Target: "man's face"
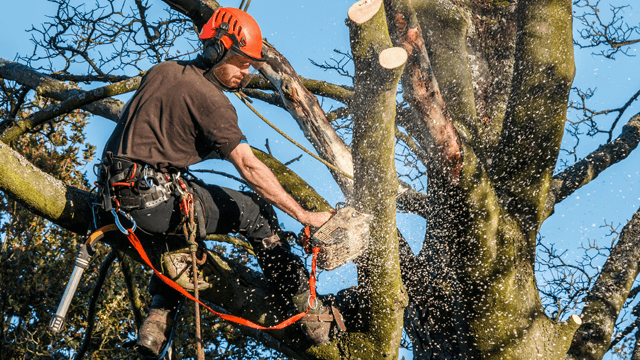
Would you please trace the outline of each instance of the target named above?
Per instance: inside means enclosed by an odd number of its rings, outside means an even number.
[[[249,74],[249,69],[252,63],[250,60],[231,52],[226,58],[223,63],[214,68],[214,73],[219,81],[224,85],[230,88],[237,88],[245,76]]]

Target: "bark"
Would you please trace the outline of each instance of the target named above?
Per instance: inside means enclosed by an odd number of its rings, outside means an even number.
[[[513,81],[508,108],[496,153],[491,160],[492,177],[500,192],[510,199],[510,207],[513,213],[518,213],[523,226],[529,233],[529,241],[535,243],[535,234],[546,216],[546,203],[563,133],[569,92],[575,71],[573,56],[571,19],[572,2],[568,0],[527,0],[518,2],[518,33]]]
[[[64,101],[76,96],[80,97],[87,92],[77,87],[44,75],[24,65],[3,59],[0,59],[0,78],[14,81],[33,89],[40,95],[60,101]],[[118,120],[120,111],[125,103],[115,99],[108,98],[94,102],[88,105],[83,106],[82,109],[97,115],[114,121]],[[137,86],[131,86],[131,91],[137,89]]]
[[[640,250],[640,211],[638,211],[622,230],[619,240],[611,252],[600,273],[597,280],[587,296],[582,314],[583,323],[575,335],[567,356],[567,360],[601,360],[609,349],[616,320],[618,317],[639,272]]]
[[[324,81],[300,77],[303,85],[311,92],[319,96],[329,97],[330,98],[341,102],[345,104],[345,105],[349,105],[353,99],[353,89],[348,87],[335,85]]]
[[[85,234],[91,220],[90,197],[88,192],[64,184],[53,177],[39,170],[20,155],[11,149],[5,144],[0,142],[0,190],[13,197],[35,214],[43,217],[67,229],[80,234]]]
[[[407,299],[406,291],[402,283],[399,262],[398,238],[395,220],[397,179],[394,160],[395,148],[395,116],[397,87],[406,59],[406,52],[400,48],[393,48],[388,32],[382,0],[372,1],[363,0],[356,3],[349,10],[349,22],[351,46],[355,68],[354,124],[353,149],[355,168],[355,183],[358,191],[355,195],[355,204],[359,209],[374,216],[371,226],[371,237],[366,259],[358,263],[358,282],[360,289],[359,297],[364,329],[362,334],[350,334],[352,342],[359,339],[364,346],[360,353],[352,345],[349,350],[351,357],[374,359],[396,357],[402,333],[403,312]]]
[[[411,2],[421,28],[425,36],[425,45],[429,53],[429,59],[442,92],[442,96],[458,132],[462,138],[471,143],[474,149],[480,147],[483,137],[476,121],[477,115],[475,108],[473,85],[467,61],[466,36],[471,22],[468,15],[461,6],[448,0],[420,0]]]
[[[424,292],[411,291],[412,306],[406,312],[406,329],[414,345],[414,357],[427,359],[472,358],[495,359],[555,359],[563,357],[580,322],[578,316],[572,316],[567,323],[557,323],[546,317],[536,288],[534,270],[535,236],[544,216],[543,209],[562,134],[568,92],[573,74],[573,59],[571,55],[571,2],[566,1],[520,1],[517,8],[519,33],[509,112],[505,117],[498,147],[490,162],[484,158],[490,153],[492,138],[484,133],[483,123],[477,119],[471,70],[466,61],[467,49],[465,44],[470,18],[463,7],[440,1],[420,1],[412,3],[419,22],[430,34],[426,40],[435,75],[444,89],[443,96],[460,136],[464,159],[458,187],[452,188],[433,175],[429,180],[430,213],[426,216],[429,232],[408,282],[424,282]],[[549,70],[543,75],[538,74],[540,68]]]
[[[299,176],[275,158],[257,149],[253,148],[254,155],[268,167],[269,167],[285,190],[306,210],[319,212],[322,211],[329,211],[332,209],[328,202],[323,198],[307,183]]]
[[[428,56],[421,29],[415,13],[408,0],[388,0],[384,2],[387,10],[387,17],[395,39],[394,43],[407,51],[409,57],[408,64],[403,76],[403,97],[421,115],[416,118],[419,122],[406,128],[415,137],[422,148],[430,150],[431,163],[436,165],[438,171],[453,184],[457,183],[459,179],[462,163],[461,143],[445,104]]]
[[[353,99],[353,88],[351,87],[337,85],[320,80],[304,78],[305,77],[299,77],[305,88],[315,95],[326,97],[336,100],[345,104],[346,105],[350,104]],[[268,80],[261,76],[253,78],[247,85],[247,88],[251,89],[272,90],[277,90]]]
[[[317,100],[302,84],[298,76],[285,58],[273,47],[267,46],[262,48],[268,61],[259,71],[275,86],[284,102],[286,108],[298,123],[305,136],[312,144],[321,157],[342,170],[348,174],[353,174],[353,164],[351,155],[347,147],[331,126]],[[351,196],[353,183],[351,179],[336,171],[329,169],[346,197]]]

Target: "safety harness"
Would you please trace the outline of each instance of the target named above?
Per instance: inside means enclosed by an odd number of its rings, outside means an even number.
[[[95,184],[100,188],[103,198],[100,206],[104,211],[112,214],[115,223],[97,229],[90,237],[89,244],[102,237],[105,232],[118,230],[125,235],[144,263],[151,268],[162,281],[195,303],[196,321],[196,339],[198,346],[198,358],[205,358],[202,346],[200,324],[200,305],[222,319],[258,330],[276,330],[283,329],[301,319],[312,321],[324,321],[328,319],[310,318],[308,312],[317,307],[316,292],[316,270],[317,258],[320,248],[306,248],[307,252],[312,254],[312,270],[309,279],[310,294],[306,310],[272,326],[263,326],[236,316],[217,312],[199,300],[197,265],[203,265],[206,260],[206,251],[201,260],[196,257],[198,246],[197,237],[205,238],[206,234],[199,202],[194,201],[194,197],[178,171],[170,174],[160,173],[147,166],[143,166],[127,159],[107,154],[100,169],[98,176],[101,181]],[[125,210],[149,208],[169,199],[173,195],[179,197],[183,234],[190,247],[193,272],[194,291],[193,295],[174,281],[157,270],[152,264],[135,232],[137,223]],[[341,330],[345,330],[341,318],[332,308],[334,315],[329,315],[337,321]],[[128,228],[124,228],[119,216],[123,217],[132,225]],[[310,237],[308,226],[302,237]]]

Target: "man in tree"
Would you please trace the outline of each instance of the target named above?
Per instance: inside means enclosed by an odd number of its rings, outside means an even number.
[[[292,254],[270,204],[274,205],[304,225],[321,226],[331,217],[330,212],[315,213],[304,210],[282,187],[270,170],[255,157],[237,123],[236,111],[223,92],[237,89],[251,66],[258,68],[262,58],[262,37],[258,25],[250,15],[235,8],[219,8],[200,32],[200,38],[205,41],[203,54],[192,61],[162,63],[150,70],[124,111],[104,150],[105,187],[112,190],[119,208],[128,211],[143,232],[158,235],[168,235],[176,232],[182,220],[178,196],[179,182],[188,183],[193,196],[201,234],[243,233],[252,244],[265,275],[278,290],[285,302],[292,301],[298,311],[305,311],[309,299],[308,274],[301,260]],[[144,356],[161,357],[169,344],[182,296],[154,276],[149,289],[153,299],[149,314],[139,331],[137,349]],[[228,159],[256,193],[244,193],[179,177],[184,168],[209,158]],[[310,340],[318,345],[328,340],[331,323],[318,322],[316,316],[303,318],[302,326]],[[320,306],[314,313],[328,314],[329,310]]]

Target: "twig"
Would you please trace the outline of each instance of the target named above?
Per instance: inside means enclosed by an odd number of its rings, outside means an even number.
[[[301,155],[283,164],[286,166],[287,166],[296,161],[300,160],[302,156],[302,153]]]
[[[246,241],[240,239],[229,235],[214,234],[206,236],[206,240],[222,242],[240,246],[249,254],[255,256],[254,250],[251,244]]]
[[[272,156],[273,156],[273,155],[270,148],[269,144],[269,140],[267,137],[266,141],[265,146],[269,155]]]

